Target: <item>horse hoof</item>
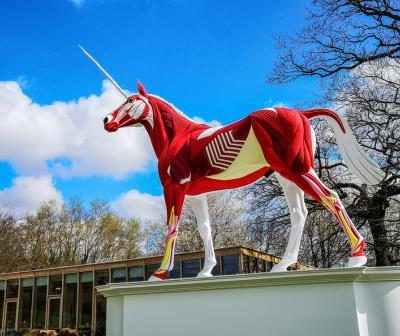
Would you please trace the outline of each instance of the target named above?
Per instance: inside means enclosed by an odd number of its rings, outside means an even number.
[[[271,272],[286,272],[288,267],[293,264],[297,262],[296,261],[286,260],[281,260],[279,263],[274,265],[270,271]]]
[[[364,255],[362,256],[358,256],[350,257],[348,263],[347,267],[360,267],[365,265],[367,261],[367,257]]]
[[[274,266],[273,266],[271,270],[269,272],[275,273],[276,272],[286,272],[287,270],[288,265],[287,267],[287,265],[279,266],[281,265],[276,265]]]
[[[283,272],[287,272],[287,268],[282,268],[274,267],[269,271],[272,273]]]
[[[203,278],[212,277],[214,276],[210,273],[204,273],[200,272],[199,274],[198,272],[197,278]]]

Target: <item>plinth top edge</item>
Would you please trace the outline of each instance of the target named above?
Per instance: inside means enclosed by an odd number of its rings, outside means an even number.
[[[218,276],[207,278],[184,278],[150,282],[150,281],[118,283],[112,283],[96,287],[97,291],[106,297],[117,296],[162,293],[224,289],[260,287],[276,286],[299,285],[329,283],[360,282],[373,282],[400,281],[400,266],[388,266],[386,267],[368,267],[346,268],[324,269],[317,269],[302,271],[294,271],[271,273],[258,273]]]

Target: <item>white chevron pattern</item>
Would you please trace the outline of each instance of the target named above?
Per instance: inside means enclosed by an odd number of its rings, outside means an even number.
[[[215,168],[224,170],[228,168],[229,166],[235,159],[239,153],[245,142],[244,140],[238,140],[233,137],[232,131],[228,131],[220,134],[211,141],[206,147],[206,151],[209,162],[212,167]]]

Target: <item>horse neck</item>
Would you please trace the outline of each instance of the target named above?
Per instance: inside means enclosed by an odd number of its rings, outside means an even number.
[[[144,124],[149,135],[155,152],[158,158],[166,148],[168,148],[177,136],[195,129],[198,127],[207,127],[207,126],[196,123],[188,118],[171,104],[159,97],[150,94],[148,98],[153,110],[153,127],[148,123]]]

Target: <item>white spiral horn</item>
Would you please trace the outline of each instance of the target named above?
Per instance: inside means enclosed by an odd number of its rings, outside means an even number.
[[[111,82],[115,87],[124,97],[124,98],[128,99],[128,97],[122,89],[111,76],[88,52],[80,45],[78,45],[78,46],[87,57],[98,67],[101,71]]]

